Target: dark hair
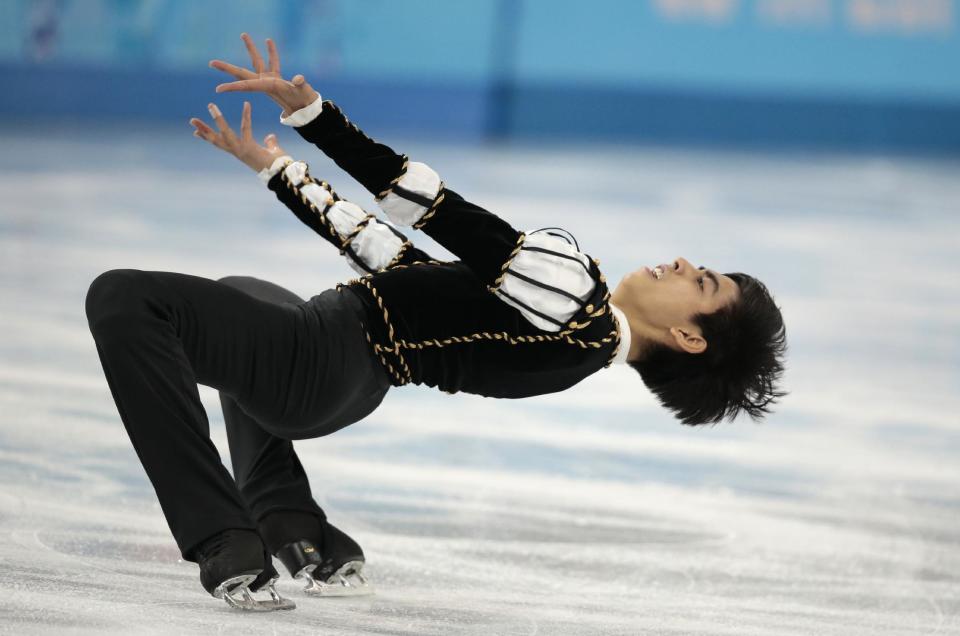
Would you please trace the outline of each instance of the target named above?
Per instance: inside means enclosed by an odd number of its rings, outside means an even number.
[[[628,362],[639,373],[644,383],[657,397],[661,403],[687,425],[717,423],[727,416],[732,421],[742,410],[757,421],[770,412],[770,406],[787,393],[776,388],[784,370],[783,357],[786,350],[786,335],[782,315],[766,287],[757,279],[742,273],[726,274],[738,284],[740,292],[737,300],[711,314],[697,314],[691,319],[701,330],[707,342],[706,351],[696,354],[678,351],[661,344],[650,347],[639,361]]]

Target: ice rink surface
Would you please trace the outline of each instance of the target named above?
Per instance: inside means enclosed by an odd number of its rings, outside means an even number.
[[[192,138],[186,123],[166,127],[10,126],[0,129],[0,557],[0,633],[380,634],[960,634],[960,163],[925,159],[714,152],[651,148],[559,146],[489,147],[382,139],[437,169],[449,186],[526,230],[559,225],[574,233],[584,251],[598,259],[612,287],[628,271],[681,256],[721,271],[747,271],[767,282],[785,312],[791,349],[786,383],[791,392],[770,420],[685,429],[658,407],[629,367],[606,368],[565,393],[515,401],[446,394],[423,387],[395,388],[371,417],[329,437],[296,443],[316,495],[332,521],[362,543],[377,595],[359,599],[309,599],[286,577],[278,588],[300,605],[294,612],[246,616],[205,595],[194,563],[177,562],[179,555],[110,396],[84,316],[84,296],[95,275],[112,268],[177,271],[214,278],[237,273],[269,279],[307,298],[354,275],[339,255],[273,198],[247,167]],[[280,142],[349,198],[372,210],[372,199],[311,147],[287,133]],[[223,423],[215,390],[201,388],[215,440],[229,466]],[[417,231],[413,241],[442,258],[449,255]]]

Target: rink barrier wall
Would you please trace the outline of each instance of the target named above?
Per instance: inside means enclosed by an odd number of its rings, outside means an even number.
[[[0,70],[11,88],[0,92],[0,115],[22,119],[103,119],[114,118],[169,123],[196,117],[209,119],[205,104],[215,102],[223,109],[227,120],[238,128],[240,108],[244,99],[252,102],[254,131],[263,134],[281,129],[278,107],[265,96],[251,93],[215,94],[215,86],[225,80],[222,73],[206,69],[197,73],[178,73],[158,70],[130,71],[0,64]],[[435,132],[443,135],[479,137],[486,131],[487,88],[472,85],[413,83],[398,80],[354,81],[331,79],[319,83],[324,97],[334,99],[354,121],[361,122],[366,133],[378,135],[390,132]]]
[[[624,139],[654,142],[719,146],[754,146],[766,148],[800,148],[880,151],[929,152],[939,154],[960,154],[960,102],[927,102],[911,99],[744,94],[649,88],[626,89],[549,86],[520,87],[514,93],[508,115],[507,136],[536,139],[561,135],[575,139],[614,141]]]
[[[350,80],[323,80],[323,95],[335,101],[370,133],[382,137],[391,133],[422,134],[440,138],[471,139],[631,142],[774,149],[808,149],[960,155],[960,102],[907,99],[751,95],[646,87],[637,88],[462,83],[388,80]],[[189,73],[127,71],[0,64],[0,69],[12,90],[0,91],[0,114],[9,119],[137,119],[170,122],[206,115],[206,102],[217,101],[231,121],[236,120],[242,99],[252,100],[256,128],[265,132],[279,127],[274,106],[260,95],[216,95],[213,88],[222,80],[216,72]]]

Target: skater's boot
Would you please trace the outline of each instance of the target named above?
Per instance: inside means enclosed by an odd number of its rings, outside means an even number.
[[[279,576],[272,564],[272,558],[257,533],[251,530],[239,529],[228,529],[208,538],[195,549],[193,554],[199,564],[201,584],[208,593],[217,598],[222,598],[232,607],[243,610],[256,611],[267,611],[296,608],[294,603],[279,596],[273,585]],[[265,586],[270,596],[270,600],[256,600],[251,593]]]
[[[374,590],[362,573],[365,562],[363,551],[351,537],[328,522],[324,515],[316,516],[311,514],[291,511],[281,511],[267,516],[261,524],[268,546],[293,577],[306,581],[305,593],[318,596],[348,596],[372,594]]]

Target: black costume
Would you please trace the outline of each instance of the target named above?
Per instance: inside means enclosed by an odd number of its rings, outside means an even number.
[[[402,244],[396,258],[382,270],[351,282],[349,286],[358,291],[369,309],[368,334],[395,387],[410,382],[435,386],[447,392],[463,391],[493,397],[517,398],[559,391],[571,386],[613,361],[619,341],[618,326],[608,306],[609,292],[595,259],[574,260],[569,254],[557,253],[553,261],[583,268],[592,288],[584,298],[571,298],[578,309],[563,321],[528,306],[524,307],[548,322],[555,331],[540,329],[496,295],[512,262],[526,251],[546,249],[527,245],[527,237],[499,217],[467,201],[441,184],[420,193],[402,189],[404,178],[413,167],[406,157],[362,134],[332,102],[325,102],[320,115],[297,130],[384,203],[392,195],[399,195],[419,217],[414,225],[463,260],[443,263],[411,245],[398,231]],[[303,184],[315,183],[306,172],[291,178],[285,169],[269,180],[269,187],[301,220],[345,252],[363,271],[373,269],[351,249],[353,240],[365,228],[363,220],[349,236],[342,237],[324,216],[337,198],[322,181],[320,185],[331,198],[314,202],[302,192]],[[524,305],[522,299],[510,297],[515,303]]]
[[[319,115],[296,129],[373,193],[392,220],[421,229],[463,260],[443,263],[412,246],[401,232],[339,199],[325,183],[311,179],[303,163],[284,158],[262,176],[273,192],[304,222],[339,248],[363,276],[305,301],[272,284],[241,276],[216,281],[177,273],[111,269],[92,282],[86,301],[87,315],[108,383],[131,441],[157,493],[167,520],[185,560],[200,541],[226,528],[255,528],[273,510],[291,510],[321,515],[290,440],[326,435],[366,416],[379,405],[391,384],[422,383],[447,391],[516,398],[564,390],[607,365],[617,356],[622,332],[597,263],[554,232],[525,234],[444,187],[435,173],[365,136],[330,102],[323,102]],[[196,388],[198,382],[220,390],[236,481],[230,478],[209,438],[208,423]],[[542,271],[550,281],[532,279],[531,271]],[[278,529],[260,527],[261,535],[277,535]]]

